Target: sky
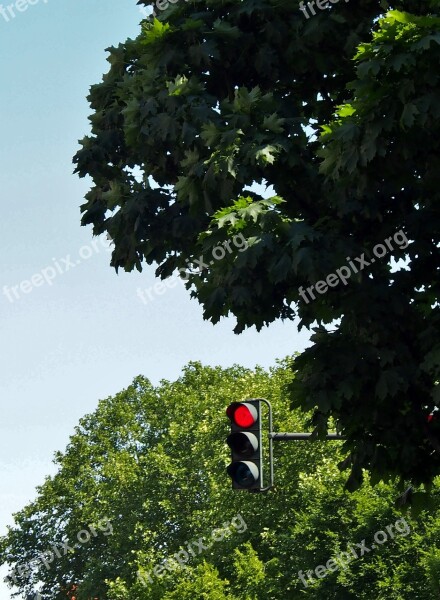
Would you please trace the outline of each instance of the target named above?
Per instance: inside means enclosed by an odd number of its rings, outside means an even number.
[[[35,487],[55,471],[51,460],[55,451],[64,450],[79,419],[96,408],[98,401],[126,388],[139,373],[156,384],[162,379],[175,380],[189,361],[198,360],[210,365],[273,366],[276,359],[304,349],[309,343],[308,333],[298,333],[295,323],[278,322],[258,333],[253,328],[238,336],[233,333],[234,318],[226,319],[214,326],[203,319],[201,307],[180,284],[161,292],[144,292],[155,285],[154,267],[148,267],[141,273],[116,273],[110,266],[109,240],[92,237],[91,227],[80,227],[80,207],[90,182],[73,175],[72,157],[78,149],[78,140],[89,132],[87,95],[90,85],[98,83],[108,68],[105,49],[137,35],[142,16],[135,0],[32,0],[0,5],[0,269],[0,536],[13,521],[12,515],[36,497]],[[11,592],[2,581],[8,571],[0,568],[0,600],[10,600]]]

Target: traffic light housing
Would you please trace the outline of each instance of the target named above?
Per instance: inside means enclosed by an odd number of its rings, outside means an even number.
[[[262,491],[263,482],[262,424],[261,419],[261,401],[257,399],[243,402],[234,402],[228,406],[226,413],[231,422],[231,432],[226,441],[231,450],[231,463],[227,468],[227,472],[231,478],[234,489]]]

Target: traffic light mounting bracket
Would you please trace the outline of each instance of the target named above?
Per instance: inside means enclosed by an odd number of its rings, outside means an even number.
[[[270,479],[270,483],[269,485],[258,490],[251,490],[255,492],[265,492],[272,488],[274,484],[273,450],[273,441],[294,441],[310,439],[314,434],[310,433],[288,432],[273,432],[273,428],[272,407],[270,402],[262,397],[255,400],[258,400],[266,404],[268,408],[269,442]],[[326,440],[342,440],[346,437],[336,433],[328,433],[325,437]]]
[[[270,490],[273,486],[274,478],[273,455],[273,444],[272,431],[273,427],[272,416],[272,408],[271,403],[267,400],[263,398],[259,398],[255,399],[265,403],[268,409],[268,413],[269,441],[269,461],[270,483],[266,486],[254,492],[266,492]]]

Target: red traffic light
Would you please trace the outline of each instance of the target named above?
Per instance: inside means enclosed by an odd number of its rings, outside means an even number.
[[[262,487],[263,477],[262,434],[261,428],[260,399],[253,399],[243,402],[232,402],[225,411],[231,423],[230,434],[226,441],[231,450],[231,463],[227,468],[227,472],[232,480],[232,488],[246,490],[258,490]]]
[[[226,413],[228,417],[233,423],[239,427],[244,428],[248,428],[253,426],[257,422],[258,418],[258,412],[255,406],[249,403],[244,402],[244,403],[237,402],[233,403],[227,408]]]
[[[226,440],[231,452],[231,462],[225,469],[232,480],[232,489],[237,490],[245,490],[249,492],[265,492],[273,486],[272,422],[272,410],[270,402],[262,398],[249,398],[244,401],[231,403],[226,409],[226,414],[230,422],[230,433]],[[264,475],[266,462],[263,451],[266,444],[269,450],[270,485],[265,485]],[[265,414],[262,409],[264,404],[268,410]],[[267,434],[267,444],[264,443],[264,438]],[[263,424],[266,428],[263,433]]]

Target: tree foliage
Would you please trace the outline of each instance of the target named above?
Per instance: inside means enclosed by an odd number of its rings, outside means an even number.
[[[309,425],[323,434],[330,418],[347,438],[345,467],[350,467],[349,490],[358,488],[365,468],[374,482],[396,476],[429,485],[440,466],[440,422],[426,419],[440,402],[439,287],[439,209],[440,23],[437,0],[339,2],[308,19],[286,0],[195,0],[172,4],[157,17],[144,20],[139,37],[109,49],[110,70],[90,92],[92,131],[75,157],[76,171],[94,182],[82,207],[82,225],[92,224],[95,234],[109,233],[115,244],[111,264],[117,269],[142,269],[142,263],[157,264],[157,275],[164,278],[212,254],[214,248],[241,233],[248,246],[188,275],[187,287],[202,304],[205,318],[216,322],[223,316],[235,314],[237,333],[250,326],[262,327],[277,319],[300,318],[300,327],[314,327],[313,345],[294,362],[293,405],[315,410]],[[369,265],[306,303],[298,290],[318,284],[355,257],[363,257]],[[373,249],[401,231],[410,245],[392,245],[379,260],[374,258]],[[249,189],[254,182],[270,186],[266,195]]]
[[[223,409],[234,399],[265,397],[273,403],[276,431],[297,430],[305,425],[301,411],[288,411],[289,401],[287,388],[292,378],[290,361],[285,361],[269,372],[235,367],[227,369],[203,367],[198,363],[190,363],[176,382],[163,381],[156,387],[143,377],[137,377],[129,388],[100,402],[95,412],[82,418],[65,451],[56,455],[57,473],[39,488],[37,498],[15,516],[15,525],[0,541],[0,559],[16,569],[20,592],[30,594],[41,582],[43,600],[65,600],[67,591],[74,589],[75,600],[204,600],[283,600],[287,597],[334,600],[400,600],[409,598],[431,600],[438,589],[440,527],[438,485],[433,496],[433,512],[404,516],[410,530],[407,535],[398,535],[334,572],[305,587],[298,576],[298,571],[312,570],[364,539],[370,549],[375,534],[403,517],[394,506],[396,487],[386,483],[372,487],[367,480],[359,490],[351,494],[344,489],[344,476],[336,466],[342,455],[340,442],[301,442],[278,444],[275,449],[276,488],[267,494],[238,493],[232,490],[225,469],[229,457],[225,441],[229,427]],[[19,566],[38,557],[39,553],[66,539],[72,547],[79,531],[107,517],[113,526],[113,535],[93,537],[90,542],[52,562],[47,570],[43,565],[19,575]],[[214,531],[239,515],[244,523],[204,551],[194,553],[182,568],[162,570],[161,576],[147,576],[191,542],[203,537],[206,544]]]

